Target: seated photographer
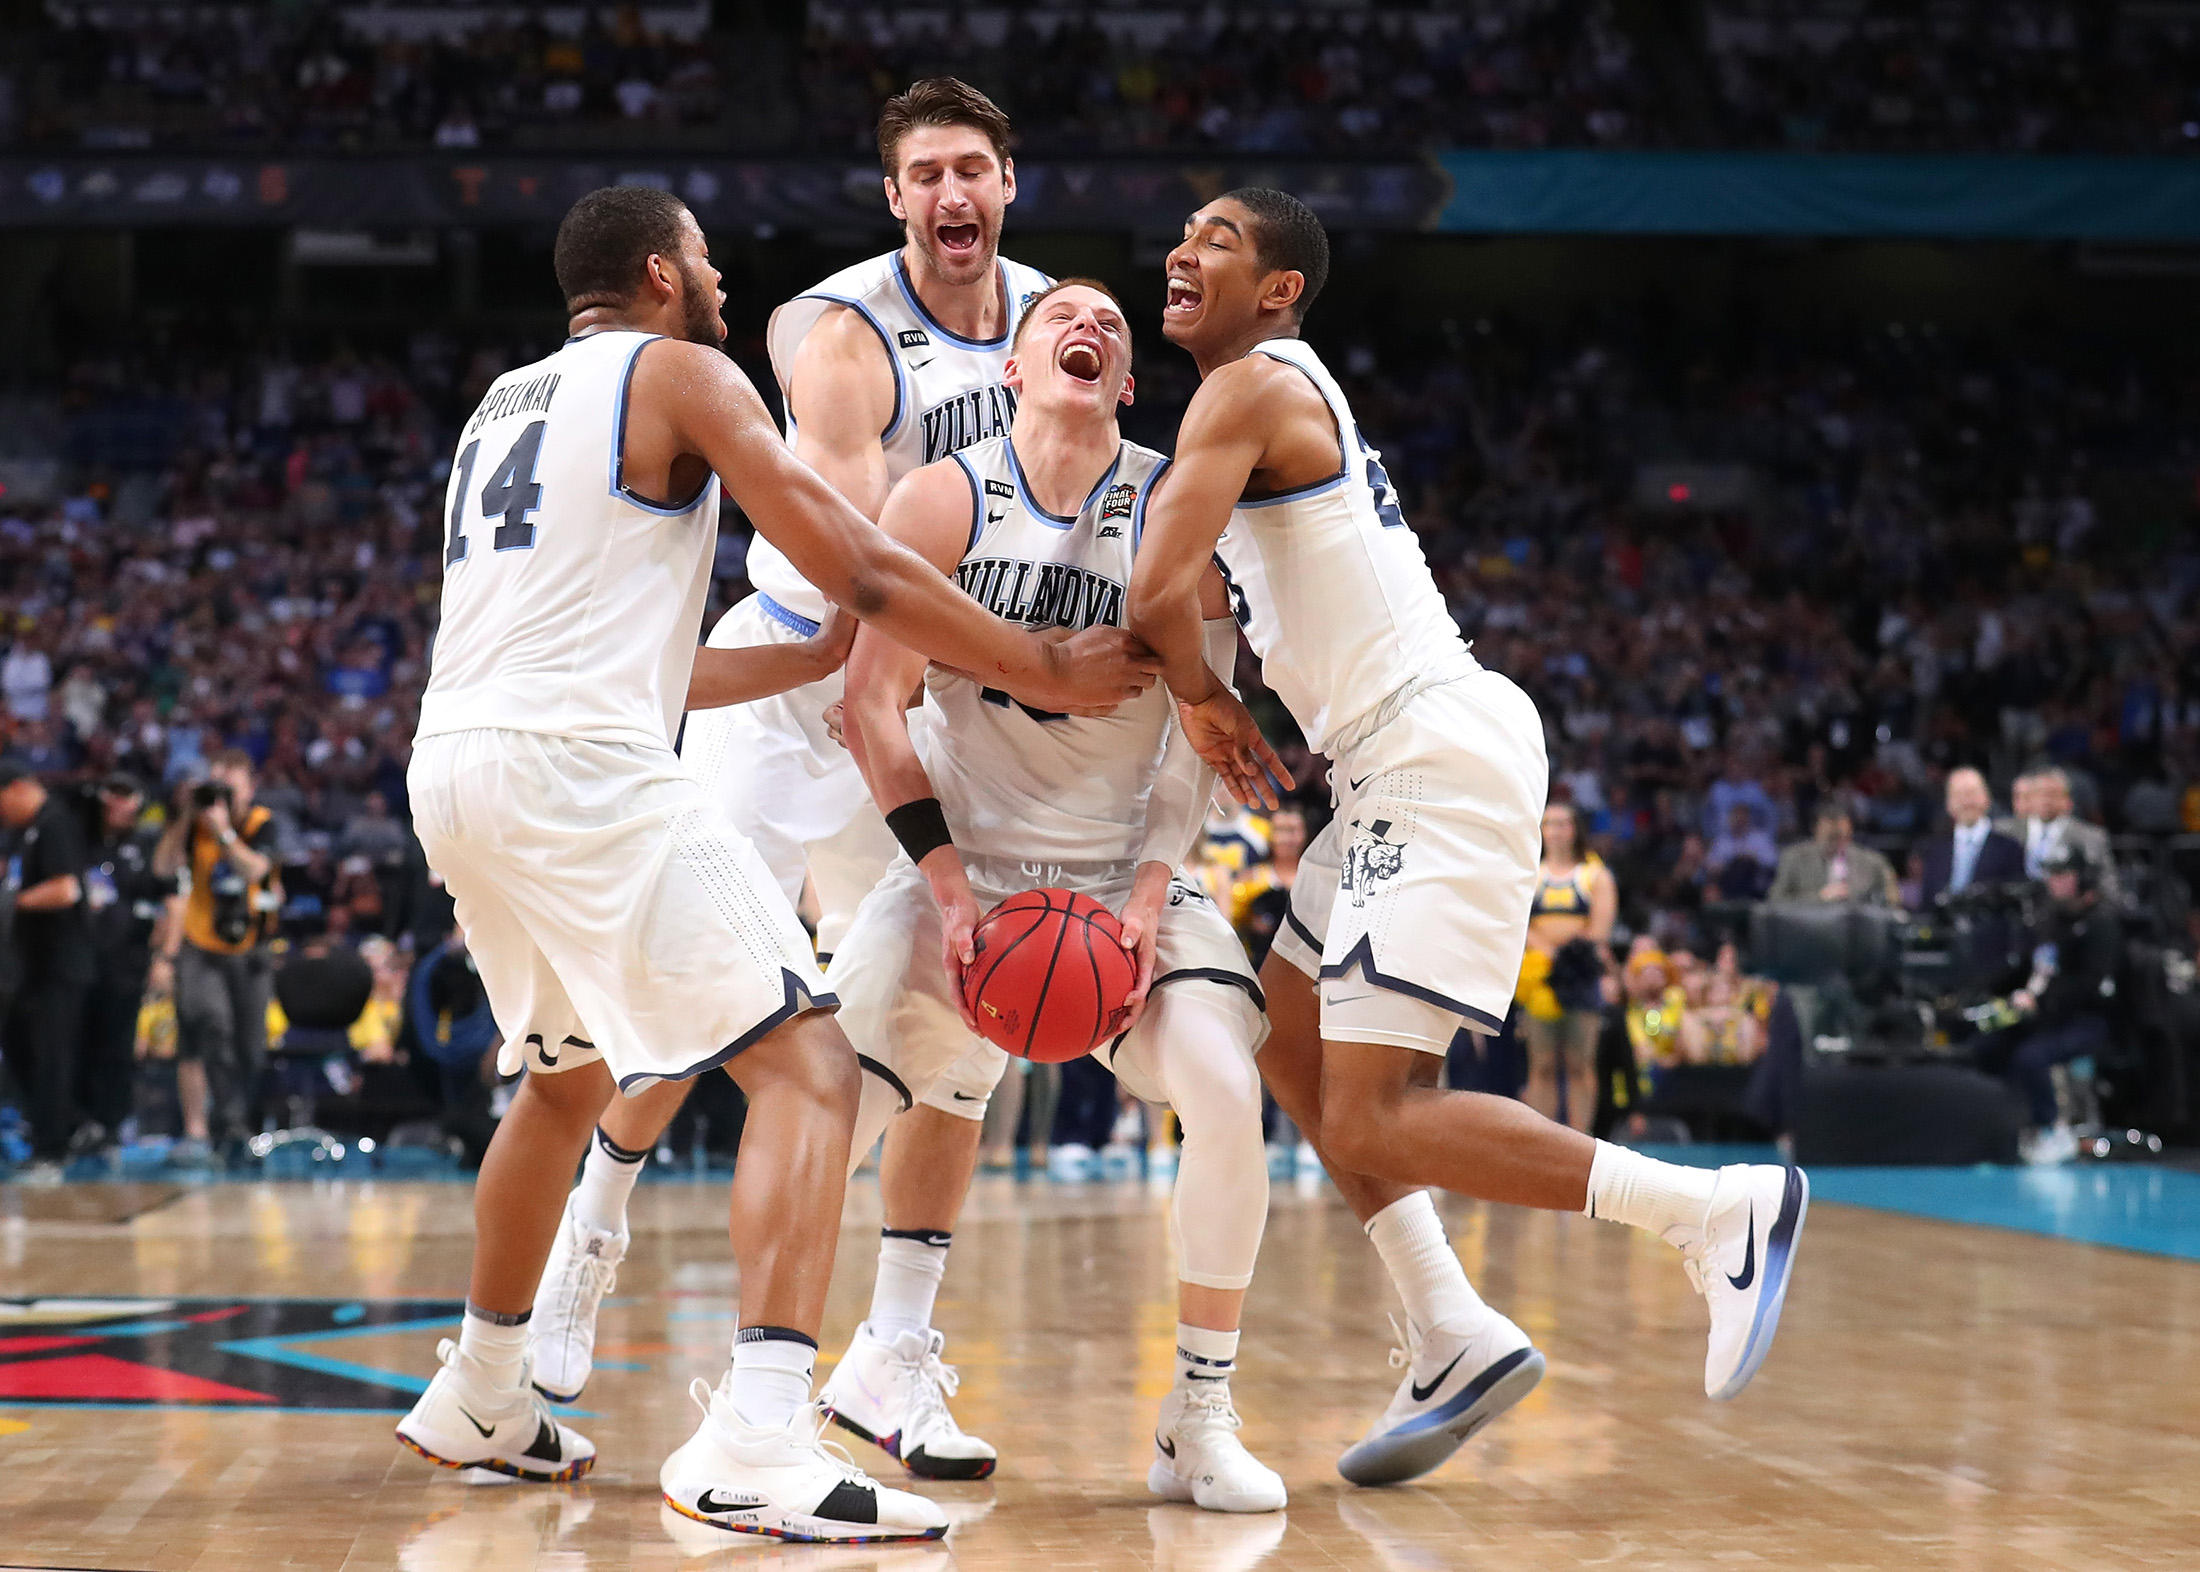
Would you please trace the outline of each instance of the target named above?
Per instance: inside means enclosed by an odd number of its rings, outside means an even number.
[[[2122,927],[2113,912],[2102,905],[2100,869],[2091,857],[2074,845],[2061,845],[2051,852],[2043,869],[2051,907],[2033,938],[2033,968],[2027,983],[2008,998],[2004,1015],[2015,1019],[1978,1039],[1972,1049],[1980,1067],[2009,1078],[2026,1098],[2030,1127],[2022,1148],[2025,1161],[2038,1164],[2067,1162],[2077,1154],[2076,1136],[2059,1116],[2052,1067],[2097,1052],[2109,1043],[2109,1016],[2123,954]]]
[[[1610,869],[1587,849],[1583,814],[1571,803],[1551,803],[1542,816],[1543,851],[1516,995],[1525,1012],[1524,1037],[1530,1063],[1524,1100],[1547,1117],[1560,1118],[1580,1129],[1589,1129],[1596,1110],[1596,1045],[1606,1003],[1610,937],[1617,917],[1618,889]],[[1559,1086],[1563,1079],[1566,1095],[1562,1106]]]
[[[1960,894],[1975,887],[2014,883],[2026,878],[2024,847],[2018,841],[1995,830],[1990,819],[1991,797],[1983,775],[1975,768],[1961,767],[1950,772],[1945,787],[1945,806],[1950,828],[1929,838],[1923,849],[1923,875],[1919,893],[1919,908],[1930,907],[1941,894]]]
[[[1844,793],[1827,794],[1815,811],[1812,838],[1783,850],[1768,898],[1774,902],[1806,902],[1899,906],[1899,885],[1892,865],[1879,852],[1854,843],[1854,812]]]

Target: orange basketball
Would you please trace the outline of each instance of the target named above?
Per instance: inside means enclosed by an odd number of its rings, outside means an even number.
[[[1060,1063],[1085,1055],[1121,1030],[1136,977],[1136,956],[1122,947],[1122,930],[1115,916],[1097,899],[1062,889],[1040,889],[1010,896],[982,918],[972,934],[976,956],[963,975],[964,998],[984,1037],[1007,1052],[1039,1063]]]

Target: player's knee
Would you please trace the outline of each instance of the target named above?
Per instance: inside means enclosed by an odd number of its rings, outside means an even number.
[[[1320,1148],[1325,1156],[1349,1171],[1364,1173],[1381,1173],[1383,1154],[1394,1138],[1395,1122],[1387,1116],[1391,1101],[1379,1093],[1365,1097],[1337,1095],[1335,1086],[1325,1077],[1323,1095],[1324,1116],[1320,1128]]]
[[[515,1107],[524,1102],[530,1119],[553,1125],[561,1131],[584,1131],[592,1128],[618,1094],[607,1067],[599,1063],[553,1073],[527,1072],[514,1095]]]
[[[1262,1109],[1261,1081],[1250,1058],[1210,1051],[1201,1061],[1178,1068],[1170,1078],[1174,1103],[1183,1124],[1186,1142],[1228,1140],[1235,1136],[1259,1144]]]

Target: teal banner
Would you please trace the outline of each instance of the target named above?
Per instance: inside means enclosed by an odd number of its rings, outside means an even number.
[[[1987,155],[1880,155],[1647,152],[1460,152],[1437,155],[1453,186],[1436,226],[1444,232],[1484,233],[1844,236],[2157,242],[2200,241],[2200,159]]]

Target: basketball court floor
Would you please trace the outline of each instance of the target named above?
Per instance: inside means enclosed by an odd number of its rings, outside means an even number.
[[[1290,1483],[1286,1513],[1237,1519],[1154,1503],[1143,1488],[1153,1412],[1170,1379],[1174,1305],[1163,1187],[982,1179],[961,1227],[938,1320],[963,1381],[957,1414],[1003,1454],[994,1480],[925,1488],[957,1519],[943,1546],[825,1549],[737,1539],[660,1512],[655,1470],[696,1421],[684,1388],[724,1367],[735,1287],[720,1183],[646,1184],[635,1198],[635,1245],[603,1322],[598,1373],[574,1414],[602,1451],[597,1471],[577,1486],[474,1485],[399,1448],[390,1433],[459,1315],[470,1240],[470,1191],[460,1183],[360,1181],[0,1188],[0,1566],[138,1569],[403,1569],[407,1572],[809,1569],[1235,1572],[1268,1569],[1810,1568],[2082,1569],[2200,1565],[2200,1174],[2102,1168],[2046,1175],[1823,1172],[1777,1349],[1752,1388],[1731,1406],[1702,1398],[1703,1314],[1672,1253],[1634,1231],[1563,1217],[1446,1203],[1454,1236],[1481,1291],[1535,1335],[1551,1371],[1531,1400],[1422,1483],[1374,1492],[1344,1486],[1331,1466],[1386,1399],[1391,1298],[1371,1248],[1326,1186],[1279,1184],[1235,1387],[1251,1447]],[[864,1308],[878,1216],[875,1187],[852,1188],[825,1347],[837,1351]],[[890,1459],[855,1443],[865,1467],[898,1478]]]

